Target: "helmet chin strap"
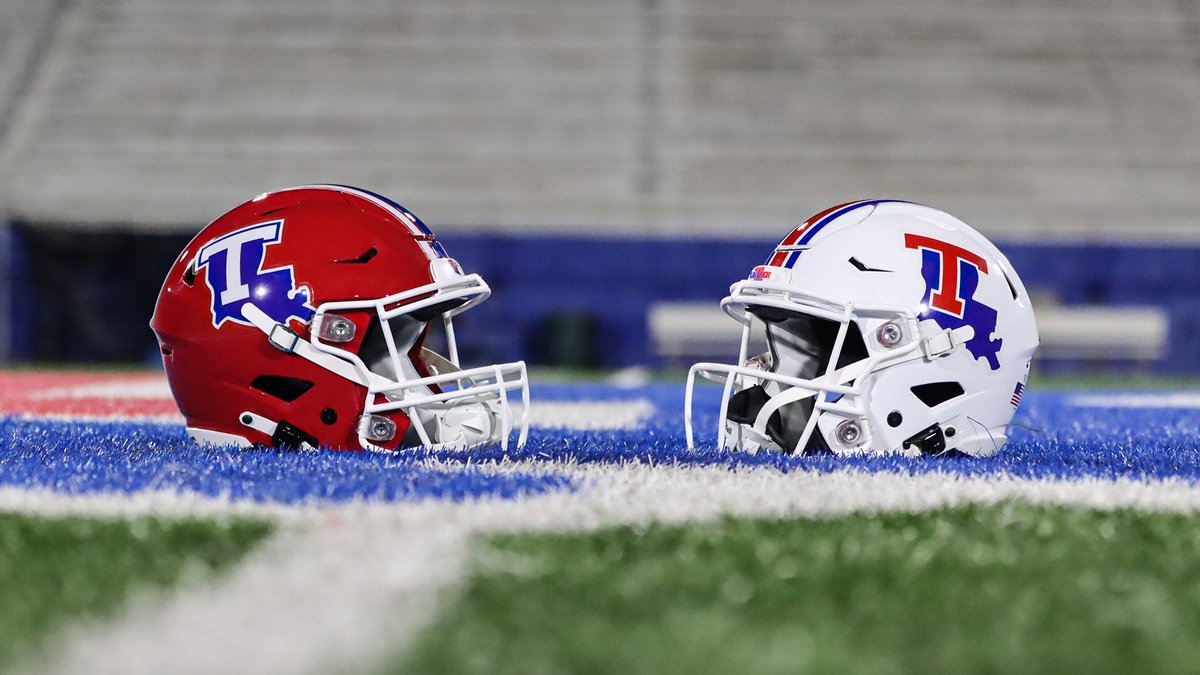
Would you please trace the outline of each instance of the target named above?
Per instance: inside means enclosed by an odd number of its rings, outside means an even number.
[[[772,415],[785,406],[819,394],[818,390],[809,390],[795,385],[770,398],[763,406],[757,414],[752,428],[757,434],[765,436],[765,429]],[[804,432],[799,440],[796,448],[783,450],[790,452],[796,452],[801,450],[807,442],[812,433],[815,419],[820,412],[814,408],[806,423]]]
[[[733,443],[728,443],[723,447],[736,448],[754,455],[761,449],[773,450],[781,452],[787,452],[766,434],[748,426],[726,421],[732,427],[729,431],[730,436],[737,435],[738,439]]]
[[[242,315],[267,336],[269,342],[283,352],[296,355],[362,386],[387,385],[387,380],[365,369],[361,371],[352,364],[315,349],[287,326],[276,322],[258,307],[251,303],[246,303],[242,309]]]
[[[281,427],[280,423],[245,410],[239,417],[239,421],[245,426],[270,437],[274,440],[278,439],[283,440],[287,439],[288,434],[280,434]],[[291,446],[298,450],[312,451],[317,449],[313,444],[303,438],[299,438],[300,434],[295,434],[293,429]],[[281,435],[285,439],[280,439]]]

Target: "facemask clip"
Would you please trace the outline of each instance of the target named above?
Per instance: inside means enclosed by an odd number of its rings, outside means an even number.
[[[391,440],[395,437],[397,429],[396,424],[391,420],[385,417],[376,415],[362,415],[359,421],[359,432],[361,436],[373,442],[387,442]]]
[[[327,342],[340,344],[352,341],[356,333],[356,327],[354,323],[345,317],[334,314],[326,314],[322,319],[319,331],[319,338]]]

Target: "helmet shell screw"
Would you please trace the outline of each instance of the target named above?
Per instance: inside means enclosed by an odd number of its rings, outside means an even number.
[[[320,328],[320,337],[327,342],[336,343],[345,343],[353,340],[356,332],[356,327],[354,323],[345,317],[333,314],[326,314],[323,319]]]
[[[880,326],[876,332],[876,338],[880,345],[886,348],[893,348],[899,345],[902,341],[904,336],[904,332],[901,326],[895,321],[890,321]]]
[[[863,435],[861,427],[858,421],[854,420],[845,420],[836,427],[835,433],[838,441],[845,446],[854,446],[860,441]]]

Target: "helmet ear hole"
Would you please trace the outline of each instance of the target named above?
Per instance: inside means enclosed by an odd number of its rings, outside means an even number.
[[[927,406],[931,408],[963,395],[965,391],[959,382],[934,382],[911,387],[912,393]]]
[[[251,387],[288,403],[293,402],[307,392],[314,386],[314,382],[284,376],[260,375],[251,382]]]

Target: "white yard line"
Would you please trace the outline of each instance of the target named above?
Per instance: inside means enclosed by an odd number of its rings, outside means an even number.
[[[1115,408],[1156,409],[1195,409],[1200,408],[1200,392],[1149,392],[1147,393],[1094,394],[1087,394],[1072,396],[1066,399],[1066,405],[1080,407]]]
[[[530,410],[530,426],[534,428],[579,430],[584,431],[609,430],[630,430],[640,428],[656,411],[654,404],[648,400],[641,398],[617,401],[577,402],[535,401]],[[94,415],[40,413],[36,414],[18,414],[18,418],[31,421],[47,420],[77,423],[113,423],[126,422],[183,425],[185,419],[179,414],[133,416],[126,414]],[[87,399],[100,397],[90,395],[74,397]],[[59,398],[56,391],[54,398]]]
[[[20,420],[33,423],[40,421],[46,421],[70,423],[75,424],[104,423],[122,423],[149,424],[179,427],[179,433],[183,434],[184,417],[177,413],[158,415],[135,415],[121,414],[87,415],[64,413],[22,413],[10,416]]]
[[[535,401],[530,410],[530,425],[539,428],[585,430],[632,429],[640,428],[654,414],[656,409],[653,403],[645,399],[634,399],[622,401],[576,402]]]
[[[124,380],[117,377],[116,381],[69,387],[57,387],[41,389],[31,393],[30,398],[38,400],[75,400],[90,399],[113,400],[171,400],[172,394],[164,376],[151,378],[143,376]]]
[[[73,495],[56,492],[45,488],[29,489],[6,486],[0,488],[0,513],[13,513],[49,517],[64,517],[75,516],[105,519],[148,517],[171,519],[205,519],[250,518],[265,519],[283,523],[311,521],[316,510],[306,510],[283,504],[261,503],[250,501],[237,501],[184,492],[148,491],[130,494],[116,492]]]
[[[459,531],[416,531],[400,523],[382,523],[377,519],[354,521],[323,517],[304,529],[286,527],[218,583],[187,583],[167,596],[138,595],[115,623],[82,624],[63,634],[64,647],[50,664],[34,664],[30,671],[70,673],[339,673],[388,647],[390,634],[415,635],[437,616],[439,593],[462,577],[468,541]]]
[[[67,633],[52,663],[36,664],[37,672],[84,673],[317,673],[367,669],[380,658],[409,644],[436,616],[439,598],[464,577],[471,537],[488,533],[585,530],[626,524],[698,522],[723,516],[824,518],[865,511],[922,511],[969,503],[989,504],[1009,500],[1104,509],[1125,508],[1170,512],[1200,512],[1200,486],[1176,480],[1148,483],[1097,480],[1047,481],[993,477],[967,478],[931,474],[908,476],[847,471],[828,474],[783,473],[763,468],[681,467],[508,463],[489,467],[496,472],[535,471],[568,474],[586,485],[579,492],[557,492],[515,501],[485,500],[458,504],[436,501],[402,504],[361,504],[315,508],[247,506],[198,498],[128,498],[133,506],[103,506],[107,513],[161,515],[165,504],[182,516],[192,503],[200,516],[256,514],[285,520],[280,532],[229,575],[210,585],[186,585],[163,596],[138,598],[117,621],[74,628]],[[27,510],[58,514],[69,507],[42,505]],[[13,505],[4,494],[0,491],[0,509]],[[43,494],[39,500],[72,501]],[[452,468],[444,462],[429,468]]]

